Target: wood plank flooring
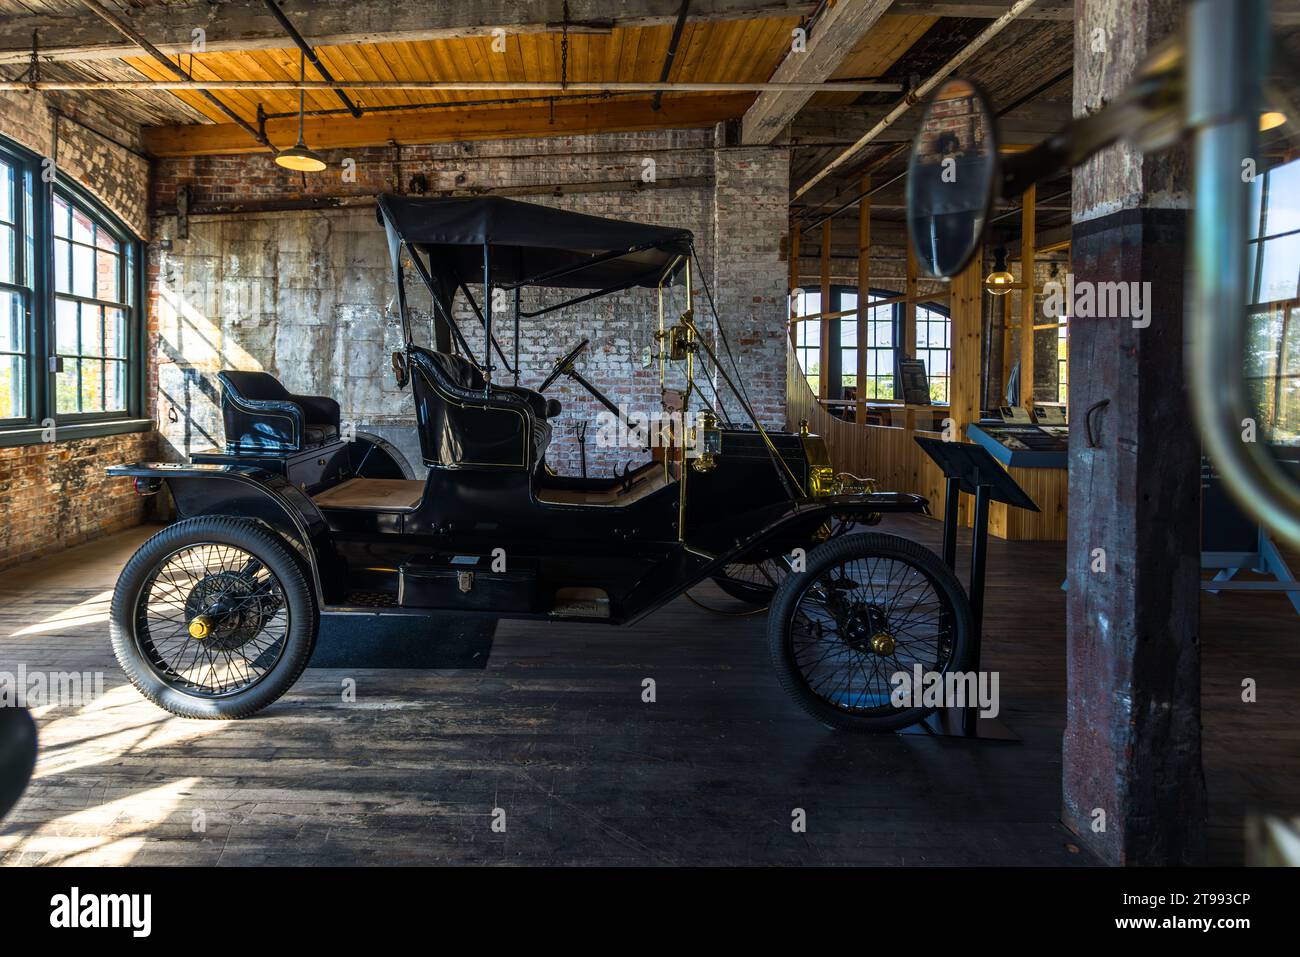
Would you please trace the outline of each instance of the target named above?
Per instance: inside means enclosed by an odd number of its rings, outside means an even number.
[[[1058,821],[1064,690],[1063,546],[1058,543],[991,542],[985,663],[1001,673],[1002,718],[1023,740],[1017,744],[894,736],[854,737],[829,732],[807,719],[781,691],[765,660],[764,617],[720,617],[681,599],[634,628],[502,622],[486,670],[432,671],[310,669],[283,700],[254,719],[230,723],[185,721],[142,700],[117,671],[106,637],[109,593],[121,564],[152,529],[138,529],[0,575],[0,669],[102,671],[104,695],[82,707],[48,707],[37,711],[43,748],[35,779],[21,803],[0,826],[0,864],[384,864],[417,863],[595,864],[1090,864]],[[1205,764],[1211,799],[1213,860],[1239,862],[1242,826],[1251,809],[1300,814],[1300,735],[1291,706],[1300,683],[1300,623],[1282,595],[1225,594],[1203,598]],[[939,524],[913,517],[887,520],[885,528],[937,547]],[[1259,703],[1241,702],[1241,681],[1257,681]],[[655,679],[657,702],[642,702],[642,679]],[[807,833],[791,831],[792,811],[806,811]],[[492,830],[494,807],[505,810],[505,833]],[[725,601],[709,585],[696,593],[703,601]],[[355,702],[343,700],[346,681],[356,681]]]

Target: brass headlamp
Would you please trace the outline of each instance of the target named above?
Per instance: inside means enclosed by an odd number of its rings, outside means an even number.
[[[711,472],[716,466],[718,457],[721,453],[722,434],[717,416],[709,408],[700,411],[697,425],[693,429],[693,444],[697,452],[692,464],[693,470],[702,473]]]

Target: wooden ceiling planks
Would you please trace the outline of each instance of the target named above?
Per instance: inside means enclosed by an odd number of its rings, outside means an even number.
[[[492,50],[492,36],[319,47],[317,53],[336,80],[412,80],[541,81],[560,79],[562,35],[555,32],[509,35],[504,53]],[[670,79],[678,81],[765,81],[785,53],[790,30],[799,22],[796,18],[767,18],[687,24]],[[616,28],[606,33],[573,32],[568,39],[567,79],[578,81],[657,81],[671,38],[670,25]],[[200,79],[297,79],[297,50],[287,45],[284,49],[197,54],[180,64]],[[218,90],[217,95],[245,119],[254,121],[259,99],[268,112],[290,112],[297,107],[297,95],[286,91],[239,92]],[[488,99],[490,94],[468,91],[366,91],[364,103],[375,107]],[[164,67],[144,56],[129,58],[126,62],[150,78],[169,79]],[[193,91],[177,91],[175,95],[207,116],[217,120],[221,115]],[[329,91],[308,91],[308,109],[334,109],[339,104]],[[308,69],[309,79],[318,78],[314,68]]]
[[[396,80],[555,81],[561,77],[561,32],[507,34],[505,52],[494,51],[492,35],[318,47],[317,53],[336,80]],[[681,82],[766,81],[789,51],[792,31],[801,21],[790,16],[687,23],[668,79]],[[538,111],[551,111],[544,92],[521,91],[366,90],[349,94],[365,109],[440,104],[427,112],[377,112],[373,128],[401,132],[415,128],[402,120],[419,118],[419,127],[442,139],[447,130],[465,129],[467,137],[483,137],[483,130],[509,130],[510,115],[518,115],[521,135],[536,135]],[[927,58],[942,55],[940,35],[963,33],[967,21],[919,15],[885,14],[837,67],[831,79],[898,78]],[[658,81],[672,32],[671,24],[569,33],[567,76],[572,81]],[[1070,23],[1013,24],[999,44],[972,61],[970,72],[987,77],[999,102],[1042,81],[1036,66],[1064,62],[1056,53],[1061,44],[1070,47]],[[198,78],[293,80],[297,77],[298,51],[287,43],[283,49],[200,54],[181,63]],[[646,108],[650,97],[591,95],[582,99],[560,96],[553,107],[565,107],[563,127],[566,132],[581,119],[607,118],[621,129],[634,128],[636,110],[644,110],[647,128],[663,124]],[[292,91],[217,91],[218,96],[245,119],[254,122],[259,101],[268,113],[289,114],[297,109],[297,94]],[[178,105],[229,128],[203,141],[222,150],[243,151],[247,138],[194,91],[176,91]],[[895,94],[818,93],[811,100],[809,110],[855,111],[878,109],[897,98]],[[324,116],[308,120],[308,141],[316,146],[361,145],[358,132],[346,132],[349,116]],[[342,105],[330,90],[307,91],[307,110],[339,111]],[[835,152],[804,148],[794,157],[796,176]],[[142,56],[125,62],[149,78],[169,79],[164,67]],[[499,98],[517,102],[456,107],[458,103]],[[698,104],[687,104],[674,111],[679,115],[703,115]],[[170,132],[154,138],[172,148],[181,140]],[[1036,68],[1025,69],[1024,51],[1034,54]],[[481,122],[463,114],[501,113]],[[734,104],[745,98],[725,96],[718,100]],[[689,95],[666,94],[666,104]],[[319,79],[315,68],[308,68],[308,78]]]
[[[939,17],[890,14],[884,14],[858,43],[832,74],[830,78],[841,80],[882,77],[910,50],[912,46],[938,22]],[[818,93],[810,100],[809,109],[845,107],[852,105],[859,95],[852,93]]]
[[[317,54],[336,80],[401,80],[554,81],[561,77],[563,35],[552,32],[509,35],[504,53],[494,50],[492,36],[319,47]],[[685,28],[669,79],[682,82],[765,81],[785,54],[797,17],[783,17],[713,22],[689,22]],[[446,130],[464,130],[467,138],[483,138],[483,130],[507,130],[510,120],[500,115],[480,123],[447,114],[505,110],[518,116],[521,133],[538,132],[538,110],[550,111],[543,93],[502,91],[370,90],[352,94],[363,108],[444,104],[421,117],[421,128],[442,139]],[[671,38],[671,25],[616,28],[607,32],[572,32],[568,38],[567,78],[574,81],[658,81]],[[298,49],[282,49],[199,54],[180,63],[198,79],[297,79]],[[635,129],[637,110],[644,112],[646,129],[665,124],[648,109],[649,97],[604,97],[593,93],[589,98],[561,100],[566,131],[582,117],[606,119],[620,129]],[[217,91],[217,95],[243,118],[254,122],[259,101],[269,114],[296,112],[297,94],[291,91]],[[219,151],[247,148],[247,138],[195,91],[175,91],[178,102],[224,127],[219,136],[202,138]],[[665,94],[665,104],[688,98],[671,112],[677,116],[733,118],[720,107],[743,109],[752,96],[720,95],[711,109],[703,109],[697,95]],[[336,117],[308,118],[309,142],[316,146],[362,145],[343,122],[320,125]],[[370,126],[385,133],[413,128],[399,121],[418,114],[383,111]],[[132,57],[126,63],[150,79],[169,79],[166,67],[146,57]],[[330,90],[307,91],[307,110],[339,110],[340,103]],[[482,104],[456,111],[454,103],[499,98],[534,98],[542,103]],[[179,138],[165,132],[151,139],[173,150]],[[287,133],[272,122],[268,129],[277,145]],[[308,79],[319,79],[314,67],[307,70]]]

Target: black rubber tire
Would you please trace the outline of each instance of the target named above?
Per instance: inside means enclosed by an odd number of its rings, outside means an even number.
[[[769,654],[781,685],[807,714],[831,729],[854,732],[892,732],[919,722],[935,709],[921,707],[900,709],[881,715],[854,714],[836,707],[810,689],[804,676],[795,663],[791,627],[795,611],[806,590],[828,568],[846,561],[870,557],[891,558],[911,566],[924,574],[953,617],[954,631],[953,649],[945,671],[964,670],[967,666],[972,646],[973,620],[965,591],[952,572],[935,553],[916,543],[897,536],[878,533],[855,533],[837,537],[808,552],[804,571],[790,575],[777,591],[769,611],[768,626]]]
[[[271,705],[295,683],[312,655],[319,626],[319,609],[302,563],[278,535],[250,521],[222,516],[202,516],[179,521],[147,540],[124,567],[113,593],[109,631],[115,656],[128,679],[148,700],[173,714],[188,718],[225,720],[245,718]],[[248,688],[222,697],[208,697],[187,693],[167,683],[157,672],[137,641],[135,618],[142,588],[159,564],[179,549],[206,543],[235,546],[257,557],[278,580],[285,599],[289,619],[283,652],[269,672]]]

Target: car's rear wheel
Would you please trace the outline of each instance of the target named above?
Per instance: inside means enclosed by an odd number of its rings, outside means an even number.
[[[966,594],[949,568],[930,549],[896,536],[868,532],[837,537],[807,553],[805,571],[790,575],[777,591],[769,613],[768,634],[770,656],[783,687],[807,713],[831,728],[853,731],[894,731],[922,720],[935,709],[893,704],[893,676],[902,671],[911,678],[918,663],[926,674],[946,674],[968,666],[973,624]]]
[[[732,598],[750,605],[761,608],[770,604],[777,589],[790,573],[788,561],[783,555],[751,563],[734,563],[724,566],[722,573],[713,577],[714,583],[725,593]]]
[[[128,679],[148,700],[181,717],[227,719],[246,717],[272,704],[297,680],[312,654],[319,623],[318,607],[301,563],[278,535],[248,520],[211,516],[182,520],[149,539],[127,563],[114,590],[110,628],[114,653]]]

